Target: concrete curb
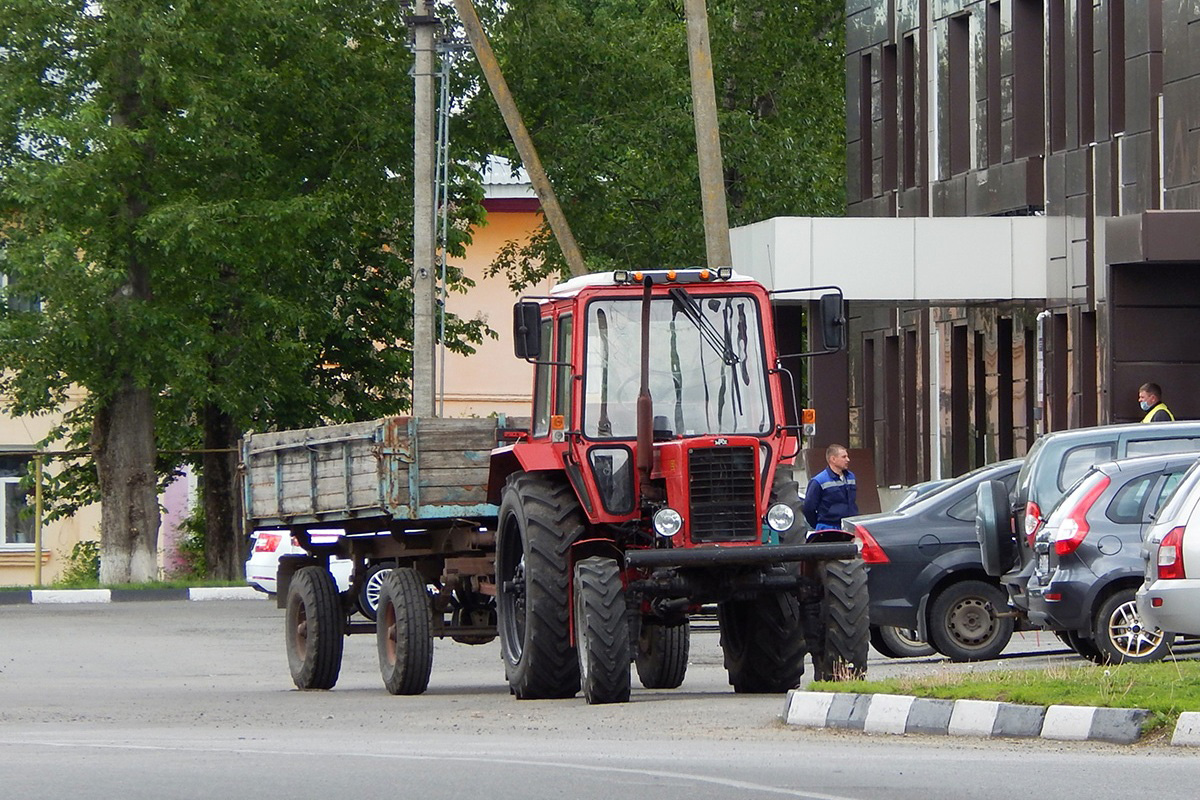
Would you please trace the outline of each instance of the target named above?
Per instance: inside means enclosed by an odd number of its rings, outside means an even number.
[[[242,587],[213,587],[142,589],[41,589],[0,592],[0,605],[114,603],[149,601],[267,600],[266,594],[246,586]]]
[[[858,730],[868,733],[900,734],[911,733],[961,736],[1038,738],[1073,741],[1099,741],[1124,744],[1134,743],[1140,738],[1142,725],[1150,715],[1148,710],[1054,705],[1046,707],[980,700],[943,700],[884,694],[873,695],[792,690],[788,694],[781,719],[788,725]],[[1171,744],[1200,746],[1200,712],[1184,712],[1180,717]]]

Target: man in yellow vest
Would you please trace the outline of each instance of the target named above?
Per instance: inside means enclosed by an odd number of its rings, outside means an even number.
[[[1138,398],[1141,409],[1146,412],[1142,423],[1174,421],[1174,416],[1162,400],[1162,388],[1156,383],[1145,383],[1140,387]]]

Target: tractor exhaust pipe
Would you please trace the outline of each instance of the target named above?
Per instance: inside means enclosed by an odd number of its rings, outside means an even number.
[[[641,318],[641,348],[640,363],[641,371],[639,391],[636,408],[637,434],[637,465],[641,498],[645,502],[650,484],[653,461],[653,405],[649,387],[650,323],[652,278],[646,274],[643,283],[644,287],[642,301]]]

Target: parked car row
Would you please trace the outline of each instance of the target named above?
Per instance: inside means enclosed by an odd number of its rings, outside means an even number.
[[[989,465],[922,493],[910,493],[907,504],[889,513],[847,519],[843,529],[858,535],[873,555],[868,577],[873,646],[887,657],[914,654],[893,646],[884,632],[890,626],[908,632],[910,646],[925,642],[953,661],[992,659],[1005,648],[1014,630],[1035,628],[1053,631],[1079,654],[1098,663],[1155,660],[1167,653],[1175,636],[1143,622],[1136,595],[1148,568],[1142,548],[1143,535],[1151,544],[1153,523],[1200,454],[1200,423],[1178,422],[1100,427],[1057,432],[1039,438],[1025,458]],[[1200,593],[1200,532],[1193,535],[1195,585]],[[1179,529],[1167,543],[1183,555]],[[1161,594],[1151,602],[1167,605]]]

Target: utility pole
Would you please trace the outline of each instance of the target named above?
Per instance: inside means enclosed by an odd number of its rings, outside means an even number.
[[[587,273],[586,265],[524,123],[471,0],[454,0],[456,9],[483,73],[539,200],[543,211],[572,275],[576,277]]]
[[[414,162],[413,179],[414,201],[413,232],[413,336],[412,415],[424,417],[436,417],[436,295],[434,189],[434,41],[438,20],[433,13],[435,0],[414,0],[413,13],[405,19],[413,33],[414,125]]]
[[[694,119],[704,224],[707,264],[710,269],[732,265],[728,217],[714,83],[707,11],[705,0],[684,0],[688,33],[688,47]]]

